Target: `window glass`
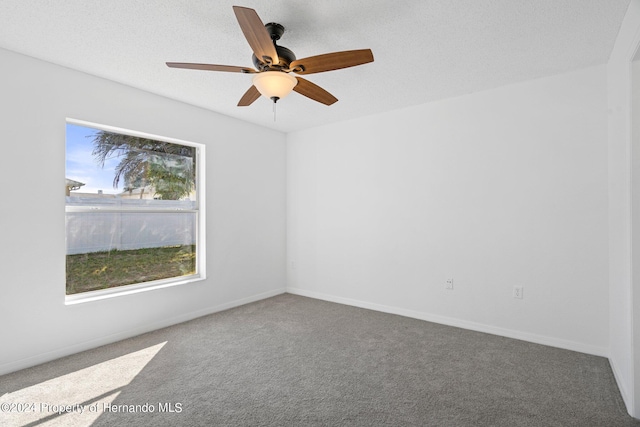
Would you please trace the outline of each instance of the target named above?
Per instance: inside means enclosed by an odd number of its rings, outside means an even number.
[[[124,133],[118,130],[67,123],[66,146],[66,294],[70,295],[143,283],[154,284],[198,276],[198,247],[197,146],[166,141],[161,139]]]

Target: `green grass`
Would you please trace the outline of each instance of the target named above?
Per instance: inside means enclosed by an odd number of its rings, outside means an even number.
[[[195,270],[195,245],[186,245],[130,250],[119,250],[71,255],[67,255],[66,262],[66,291],[67,295],[95,290],[111,288],[120,286],[194,274]]]

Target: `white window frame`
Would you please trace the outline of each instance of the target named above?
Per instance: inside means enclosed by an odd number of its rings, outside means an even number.
[[[196,207],[192,210],[179,210],[183,212],[191,212],[196,214],[196,270],[195,274],[121,286],[100,290],[89,291],[70,295],[66,295],[66,279],[63,288],[63,292],[65,296],[65,305],[70,305],[143,292],[190,283],[206,279],[206,261],[205,200],[205,145],[188,141],[137,131],[70,118],[66,118],[66,123],[105,131],[161,141],[181,145],[195,147],[196,151]],[[167,210],[149,209],[126,209],[105,207],[101,212],[167,212]],[[69,212],[97,212],[95,207],[85,208],[78,206],[68,206],[65,202],[65,214]],[[66,237],[66,224],[65,226],[65,239]]]

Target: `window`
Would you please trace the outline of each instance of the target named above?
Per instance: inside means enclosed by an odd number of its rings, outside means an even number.
[[[66,299],[68,303],[182,283],[203,278],[202,245],[203,226],[200,212],[202,164],[204,146],[197,144],[68,119],[66,131]]]

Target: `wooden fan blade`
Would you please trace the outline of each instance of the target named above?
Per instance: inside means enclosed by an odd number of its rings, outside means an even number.
[[[311,99],[326,105],[331,105],[339,100],[322,88],[315,84],[307,80],[300,77],[296,77],[299,83],[292,89],[295,91]]]
[[[223,65],[209,64],[187,63],[168,62],[165,64],[169,67],[174,68],[191,69],[211,71],[236,72],[245,73],[256,73],[257,71],[253,69],[248,67],[244,67]]]
[[[253,84],[245,93],[240,100],[238,104],[238,106],[248,106],[250,105],[261,96],[260,92],[257,89]]]
[[[255,55],[260,60],[266,62],[270,61],[274,64],[278,64],[279,61],[275,46],[266,28],[254,9],[237,6],[233,6],[234,12],[244,35]]]
[[[343,51],[314,56],[293,61],[290,65],[290,69],[297,74],[307,74],[316,73],[351,67],[375,61],[371,49],[363,49],[359,50]]]

